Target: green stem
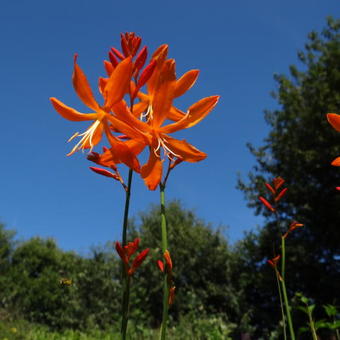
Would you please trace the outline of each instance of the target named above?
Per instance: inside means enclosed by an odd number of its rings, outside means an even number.
[[[129,315],[129,309],[130,287],[130,277],[127,275],[125,267],[122,261],[122,280],[123,286],[122,309],[121,333],[122,340],[126,339],[127,328]],[[127,243],[127,232],[128,220],[129,210],[131,191],[132,180],[133,174],[133,170],[129,169],[128,184],[126,188],[126,196],[124,214],[123,226],[122,235],[122,246],[124,247]]]
[[[169,304],[168,306],[169,289],[167,279],[167,275],[168,274],[164,273],[163,297],[163,302],[162,323],[161,327],[160,338],[161,340],[165,340],[166,338],[166,331],[168,316],[168,312]],[[167,234],[165,208],[165,184],[160,183],[160,191],[161,213],[161,220],[162,242],[162,249],[163,255],[166,250],[167,250],[168,246],[167,241]]]
[[[313,339],[314,340],[318,340],[318,339],[315,328],[314,322],[312,318],[312,315],[308,307],[308,306],[307,304],[307,309],[309,321],[311,331]]]
[[[276,274],[276,279],[278,287],[279,297],[280,301],[280,305],[282,317],[283,329],[284,336],[284,340],[287,340],[286,322],[286,319],[284,311],[282,296],[281,288],[279,278],[279,274],[277,269],[275,270]]]
[[[281,280],[282,291],[284,299],[285,306],[287,319],[291,340],[295,340],[295,335],[291,316],[289,303],[287,295],[286,287],[285,282],[284,280]]]
[[[284,281],[285,279],[285,263],[286,259],[285,248],[285,239],[282,235],[281,237],[281,275]]]
[[[126,196],[124,214],[123,226],[122,235],[122,246],[125,246],[127,243],[127,232],[128,220],[129,210],[131,191],[132,180],[133,174],[133,170],[131,169],[129,169],[128,182],[128,184],[126,188]]]
[[[126,275],[124,280],[125,282],[123,293],[123,305],[121,331],[121,336],[122,340],[126,339],[127,332],[127,328],[129,316],[129,308],[130,288],[130,276]]]

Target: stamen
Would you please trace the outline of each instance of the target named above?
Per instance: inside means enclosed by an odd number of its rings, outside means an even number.
[[[152,105],[149,105],[145,113],[142,113],[140,116],[140,120],[143,120],[143,118],[146,118],[146,122],[150,121],[149,120],[153,118],[153,112]]]
[[[180,158],[180,155],[177,154],[173,151],[165,144],[166,140],[164,137],[163,140],[160,136],[158,139],[158,145],[156,149],[154,149],[154,152],[157,152],[161,146],[163,147],[164,155],[170,159],[170,160],[174,161],[173,156]]]
[[[69,154],[66,155],[71,155],[77,151],[81,149],[84,149],[84,147],[89,141],[90,147],[89,153],[90,152],[91,152],[94,146],[92,140],[93,140],[93,136],[97,128],[100,124],[100,120],[96,120],[84,133],[80,134],[78,132],[73,135],[68,141],[68,142],[72,140],[76,137],[82,137],[79,142],[75,145]]]

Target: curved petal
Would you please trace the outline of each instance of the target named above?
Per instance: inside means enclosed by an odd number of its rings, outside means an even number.
[[[114,105],[112,109],[115,114],[117,118],[112,117],[114,116],[108,116],[114,126],[114,119],[116,120],[116,124],[122,123],[121,128],[117,127],[119,131],[126,134],[131,138],[140,138],[141,135],[146,132],[151,132],[151,128],[147,123],[143,122],[138,119],[133,115],[131,113],[129,109],[124,101],[120,101],[120,102]],[[137,129],[143,132],[138,132]],[[129,133],[123,130],[130,131]]]
[[[209,114],[216,105],[219,99],[219,96],[213,96],[207,97],[202,99],[193,105],[188,109],[188,113],[180,120],[174,123],[165,126],[160,128],[160,132],[165,133],[171,133],[185,128],[189,128],[197,124]]]
[[[182,119],[186,114],[186,113],[173,106],[172,106],[170,110],[167,115],[167,119],[174,121],[178,121]]]
[[[130,168],[137,172],[140,172],[140,165],[138,160],[136,156],[133,152],[129,147],[129,146],[112,135],[107,125],[105,125],[105,132],[110,144],[111,144],[110,152],[112,153],[112,159],[115,160],[115,163],[124,163]]]
[[[174,92],[176,84],[175,66],[175,62],[172,58],[166,61],[162,69],[162,74],[156,87],[154,96],[152,102],[153,115],[152,122],[152,127],[160,127],[161,125],[167,117],[167,115],[171,108],[174,96]]]
[[[103,95],[105,87],[106,87],[108,80],[108,78],[106,78],[100,77],[99,80],[98,85],[100,93]]]
[[[150,190],[155,190],[160,182],[162,177],[162,165],[163,161],[158,157],[156,155],[152,147],[150,149],[150,154],[148,162],[141,168],[141,175],[144,180],[145,183],[149,189]]]
[[[140,142],[134,139],[131,139],[125,142],[125,143],[135,155],[139,155],[143,150],[145,148],[146,144]]]
[[[175,98],[181,96],[186,92],[193,86],[197,79],[199,74],[199,70],[191,70],[187,72],[184,75],[176,81],[176,85],[174,95]]]
[[[130,56],[118,64],[117,66],[111,74],[109,79],[106,85],[104,90],[105,106],[107,108],[111,108],[115,103],[119,102],[128,91],[130,83],[132,72],[132,61]]]
[[[85,105],[92,109],[92,110],[97,111],[99,108],[99,106],[93,95],[93,94],[86,77],[84,73],[81,68],[77,65],[76,60],[77,62],[77,56],[75,56],[74,61],[74,69],[72,77],[72,80],[74,88],[79,97]]]
[[[329,113],[327,115],[328,122],[333,126],[333,128],[339,132],[340,132],[340,116],[339,114]]]
[[[160,73],[163,65],[166,59],[168,51],[168,45],[164,44],[164,45],[159,46],[152,56],[152,58],[151,59],[156,61],[157,63],[156,67],[153,72],[151,77],[150,78],[147,83],[147,87],[148,93],[152,95],[155,91],[158,82],[160,77]]]
[[[110,122],[111,123],[114,130],[115,131],[122,133],[128,136],[128,137],[137,139],[142,142],[144,142],[144,139],[142,134],[138,131],[124,122],[119,119],[118,119],[115,117],[108,115],[107,118]]]
[[[142,101],[134,105],[133,108],[133,114],[134,116],[139,118],[143,112],[144,113],[147,110],[149,103],[144,101]]]
[[[57,99],[53,97],[50,100],[55,109],[62,117],[71,121],[83,121],[94,120],[98,117],[96,113],[91,113],[87,114],[81,113],[72,108],[67,106]]]
[[[184,161],[191,162],[197,162],[202,160],[206,158],[207,154],[203,152],[202,152],[184,140],[181,140],[175,139],[167,135],[168,136],[164,136],[163,140],[171,151],[178,156]]]
[[[110,62],[106,60],[104,60],[104,65],[107,75],[110,77],[114,69],[114,68],[111,62]]]
[[[338,157],[332,161],[331,165],[336,166],[340,166],[340,157]]]

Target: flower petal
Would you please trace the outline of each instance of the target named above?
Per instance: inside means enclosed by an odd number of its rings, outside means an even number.
[[[160,128],[160,131],[164,133],[172,133],[185,128],[190,128],[198,123],[208,115],[215,106],[219,100],[219,96],[213,96],[207,97],[202,99],[190,107],[187,114],[180,120],[174,123],[165,126]]]
[[[149,189],[150,190],[155,190],[160,182],[161,181],[162,173],[162,165],[163,161],[158,157],[156,156],[152,147],[151,147],[149,159],[147,163],[141,168],[141,175],[144,180],[145,183]]]
[[[340,132],[340,116],[339,114],[329,113],[327,115],[328,122],[333,126],[333,128],[339,132]]]
[[[197,162],[202,160],[206,158],[207,154],[203,152],[202,152],[184,140],[179,140],[166,135],[163,139],[169,149],[175,154],[180,157],[183,161],[192,162]]]
[[[53,98],[50,98],[51,102],[55,109],[62,117],[71,121],[83,121],[94,120],[97,118],[97,114],[95,113],[86,114],[78,112],[78,111],[72,108],[67,106],[56,98],[52,97]]]
[[[72,78],[73,85],[76,92],[84,104],[90,108],[95,111],[99,111],[99,106],[93,95],[92,91],[85,75],[81,68],[77,65],[76,60],[77,62],[77,54],[74,59],[74,69],[73,73]]]
[[[119,102],[128,91],[131,78],[132,70],[132,64],[131,57],[128,57],[118,64],[112,73],[108,81],[104,90],[105,106],[107,108],[111,108],[113,104]]]
[[[124,122],[119,116],[115,117],[111,115],[106,116],[112,125],[114,129],[122,133],[127,135],[128,137],[133,138],[137,140],[142,143],[144,143],[148,141],[147,136],[138,130],[136,129],[134,125],[130,123],[128,118],[133,122],[137,121],[145,125],[148,125],[140,121],[129,113],[129,116],[126,120],[123,116]]]
[[[332,161],[331,165],[336,166],[340,166],[340,157],[338,157]]]
[[[112,154],[112,159],[117,160],[115,159],[119,160],[115,163],[124,163],[130,168],[139,173],[140,171],[140,165],[138,160],[136,156],[126,143],[123,142],[119,140],[115,137],[106,129],[105,131],[108,139],[112,147],[111,146],[110,151]]]
[[[176,85],[174,94],[175,98],[181,96],[186,92],[193,86],[197,79],[199,74],[199,70],[191,70],[187,72],[184,75],[176,81]]]
[[[176,84],[175,65],[175,61],[172,59],[170,59],[165,62],[163,67],[161,76],[155,89],[155,93],[152,102],[153,115],[152,124],[153,127],[160,127],[161,125],[167,117],[167,115],[171,108],[174,96],[174,92]]]
[[[186,114],[186,113],[173,106],[172,106],[170,110],[167,115],[167,119],[174,121],[178,121],[183,118]]]

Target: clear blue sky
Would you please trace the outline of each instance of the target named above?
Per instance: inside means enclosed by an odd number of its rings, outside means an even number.
[[[119,32],[133,31],[142,36],[151,51],[164,42],[170,45],[170,57],[176,58],[178,76],[190,69],[197,68],[202,70],[197,83],[178,104],[183,109],[203,97],[218,94],[222,97],[215,110],[200,124],[180,134],[199,149],[208,153],[208,158],[200,163],[180,165],[172,174],[167,191],[167,199],[180,199],[186,208],[194,209],[198,216],[215,225],[229,225],[228,234],[232,242],[241,238],[244,230],[249,230],[261,222],[246,205],[243,195],[235,189],[238,171],[245,176],[255,162],[244,144],[249,141],[258,146],[269,130],[263,120],[263,110],[277,105],[268,93],[275,88],[273,73],[287,73],[289,64],[297,63],[296,52],[304,46],[308,32],[323,29],[327,15],[337,16],[340,12],[339,0],[263,1],[178,1],[117,1],[61,0],[56,2],[35,0],[37,1],[7,1],[3,3],[0,15],[1,67],[0,87],[1,99],[1,134],[0,219],[10,228],[16,229],[20,239],[37,235],[55,238],[61,247],[86,253],[91,246],[120,238],[124,195],[119,185],[88,170],[89,163],[81,152],[66,158],[73,144],[65,141],[75,132],[86,128],[88,124],[66,121],[55,112],[48,99],[52,95],[80,111],[87,112],[74,92],[71,83],[73,53],[79,53],[79,63],[87,75],[96,94],[97,78],[104,74],[102,62],[111,46],[119,46]],[[135,177],[130,216],[137,216],[139,211],[147,211],[151,203],[158,203],[158,192],[149,192],[139,178]]]

